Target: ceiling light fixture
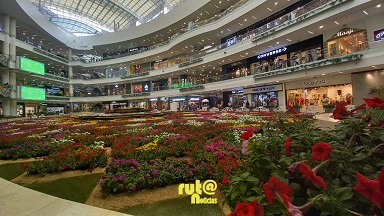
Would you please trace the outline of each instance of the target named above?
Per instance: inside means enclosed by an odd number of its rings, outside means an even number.
[[[364,10],[363,13],[365,13],[367,15],[369,14]]]
[[[321,29],[325,26],[322,25],[318,27],[320,28]]]
[[[307,33],[314,34],[313,32],[309,31],[307,31],[309,32]]]
[[[375,7],[378,8],[382,7],[381,6],[381,4],[379,4]]]
[[[336,21],[333,22],[338,25],[340,24]]]

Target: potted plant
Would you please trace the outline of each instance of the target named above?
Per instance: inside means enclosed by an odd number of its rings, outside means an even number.
[[[295,104],[294,106],[293,104],[293,108],[295,112],[300,112],[300,110],[302,107],[303,106],[299,104]]]
[[[325,104],[327,105],[323,105],[323,107],[325,111],[325,113],[332,113],[335,108],[335,105],[333,104]]]

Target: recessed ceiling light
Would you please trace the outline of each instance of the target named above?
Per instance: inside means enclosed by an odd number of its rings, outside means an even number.
[[[277,3],[279,2],[275,2],[275,5],[279,4]]]
[[[336,21],[333,22],[338,25],[340,24]]]
[[[271,9],[267,7],[268,10],[271,11],[273,11]]]
[[[276,42],[276,44],[279,44],[279,42]]]
[[[322,24],[321,26],[319,26],[320,29],[324,27]]]
[[[275,81],[278,82],[280,81]]]
[[[365,13],[367,15],[369,14],[364,10],[363,13]]]
[[[292,40],[291,39],[287,39],[287,41],[291,42]]]
[[[382,7],[381,6],[381,4],[379,4],[375,7],[378,8]]]
[[[248,19],[244,19],[245,23],[247,20]]]
[[[309,31],[307,31],[309,32],[307,33],[314,34],[313,32]]]
[[[373,65],[372,67],[374,68],[378,68],[377,67]]]
[[[324,74],[320,74],[324,76],[326,74],[322,73]]]

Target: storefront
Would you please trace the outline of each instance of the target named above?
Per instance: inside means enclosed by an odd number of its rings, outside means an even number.
[[[247,99],[249,103],[250,106],[254,107],[258,107],[275,108],[284,104],[284,94],[282,84],[277,84],[279,85],[273,85],[256,87],[248,89],[244,89],[244,94],[247,94]]]
[[[166,97],[162,97],[160,98],[151,98],[150,101],[152,110],[153,109],[159,109],[157,110],[167,109],[168,107],[168,99]]]
[[[348,104],[353,104],[352,84],[351,75],[349,74],[347,75],[336,76],[328,77],[322,77],[286,83],[286,91],[287,105],[293,106],[294,105],[306,106],[313,105],[317,107],[323,107],[324,104],[335,104],[342,101],[348,102]]]
[[[136,83],[132,84],[133,89],[133,93],[135,93],[150,92],[151,90],[151,85],[150,81],[144,81],[146,82]]]
[[[125,101],[106,101],[102,102],[102,109],[107,110],[123,109],[127,108],[128,101],[124,100]]]
[[[188,101],[186,97],[173,97],[175,98],[171,98],[170,105],[170,110],[173,111],[182,111],[187,109],[188,105]]]
[[[222,73],[224,76],[225,74],[224,79],[231,79],[245,76],[250,75],[250,71],[248,70],[247,69],[247,61],[246,59],[244,60],[225,65],[222,66]]]
[[[272,70],[276,70],[288,67],[302,64],[315,61],[323,58],[322,52],[321,52],[323,44],[323,35],[318,36],[289,46],[282,47],[258,54],[258,55],[248,59],[248,68],[249,68],[256,73],[260,73],[267,72]]]
[[[362,29],[348,28],[343,28],[324,43],[324,53],[326,53],[327,57],[330,57],[344,55],[364,50],[368,48],[368,44],[367,31]]]
[[[38,104],[34,103],[25,103],[25,115],[24,115],[23,111],[24,109],[23,104],[24,106],[24,103],[17,103],[17,113],[19,116],[33,115],[37,113],[38,111]]]

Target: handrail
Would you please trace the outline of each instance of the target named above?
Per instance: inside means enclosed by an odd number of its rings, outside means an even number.
[[[256,80],[271,76],[279,75],[325,66],[325,65],[336,64],[343,62],[354,61],[359,61],[362,57],[364,53],[369,53],[372,51],[368,49],[366,50],[354,50],[354,53],[342,54],[340,50],[336,50],[337,56],[331,56],[324,59],[323,51],[320,50],[321,55],[308,57],[309,55],[298,57],[297,56],[272,62],[264,62],[253,69],[249,68],[240,68],[236,72],[214,76],[206,77],[199,79],[193,79],[188,80],[184,83],[175,83],[165,86],[156,86],[156,91],[153,86],[150,92],[175,89],[180,89],[180,91],[202,89],[206,84],[245,77],[251,77]],[[82,92],[82,97],[103,96],[107,96],[107,94],[99,93],[97,95],[89,94]],[[116,91],[113,95],[131,94],[128,93]]]

